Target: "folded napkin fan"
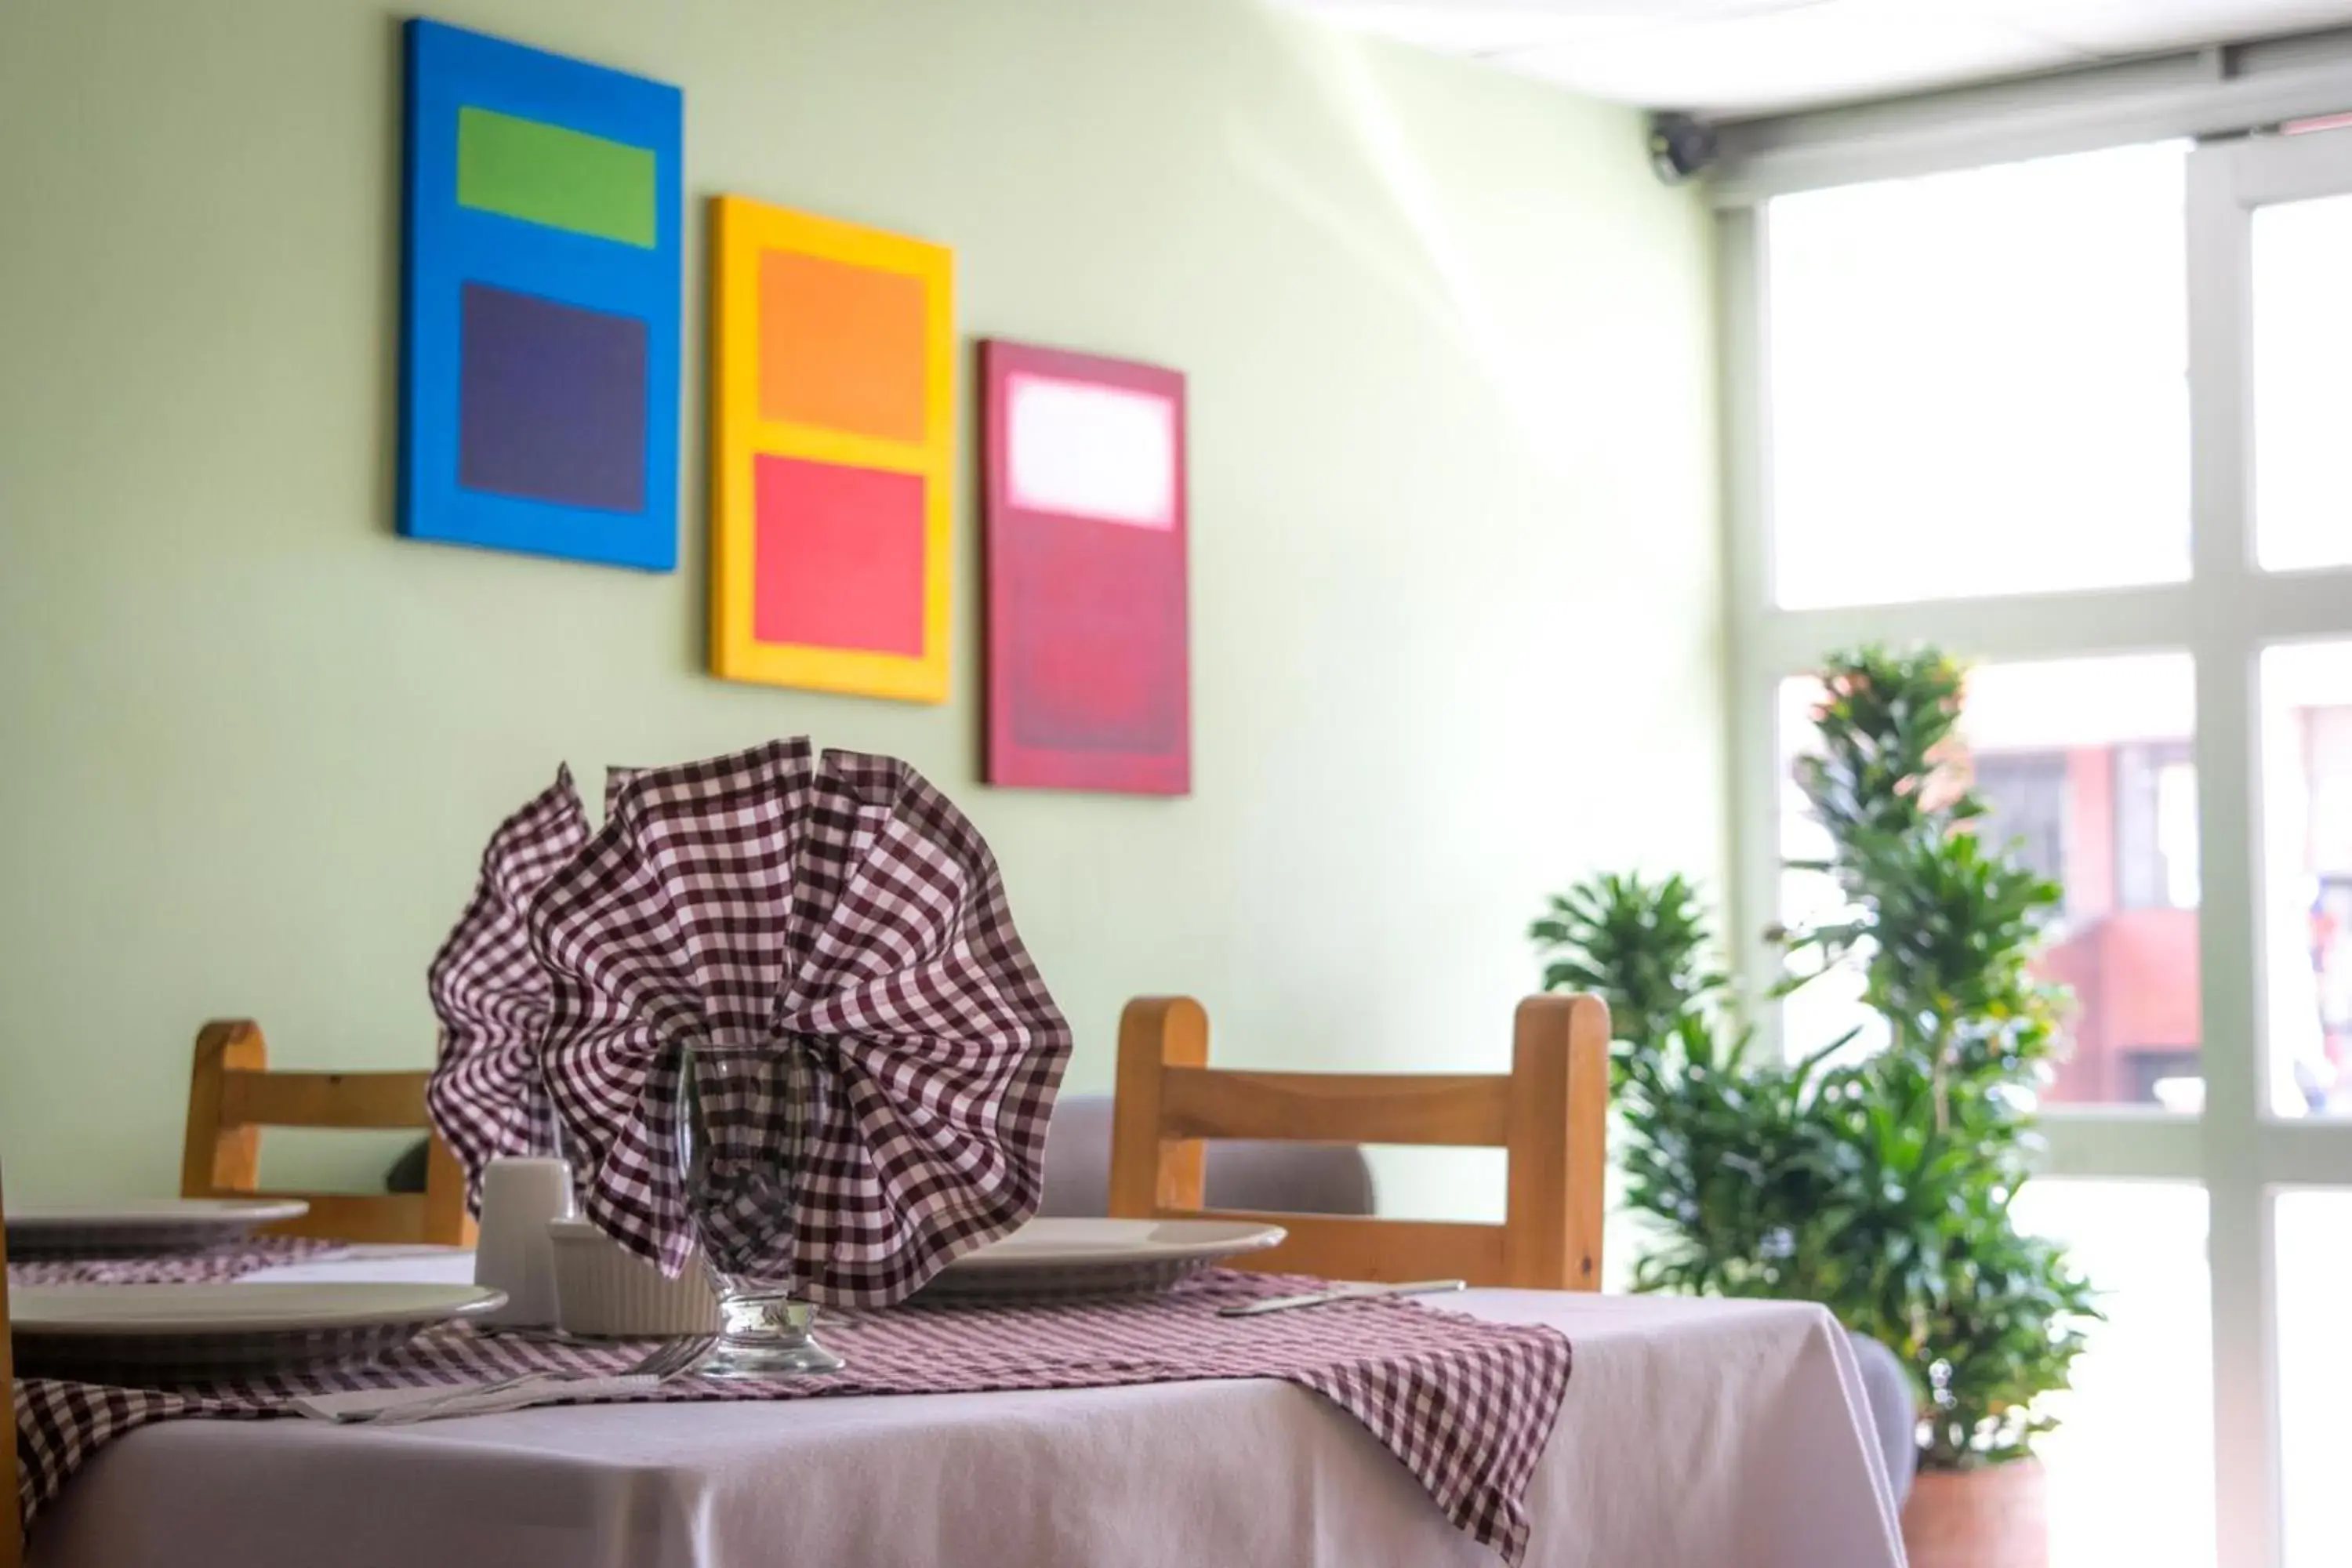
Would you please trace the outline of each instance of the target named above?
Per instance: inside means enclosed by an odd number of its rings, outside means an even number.
[[[782,1285],[820,1304],[882,1306],[908,1296],[954,1257],[1010,1232],[1035,1211],[1046,1122],[1072,1037],[1015,931],[996,864],[977,828],[909,765],[891,758],[813,749],[795,739],[701,763],[631,771],[614,786],[605,825],[540,889],[528,911],[531,945],[550,981],[544,1064],[587,1215],[625,1247],[677,1273],[698,1242],[721,1273]],[[689,1215],[673,1136],[685,1054],[725,1079],[696,1075],[708,1123],[707,1179]]]
[[[551,877],[586,846],[591,832],[569,769],[560,767],[555,781],[500,824],[483,852],[476,891],[428,970],[428,990],[442,1029],[439,1055],[426,1090],[432,1122],[466,1172],[469,1206],[478,1211],[482,1174],[493,1157],[551,1154],[556,1147],[552,1108],[543,1087],[541,1047],[548,1019],[548,980],[530,945],[528,910]]]

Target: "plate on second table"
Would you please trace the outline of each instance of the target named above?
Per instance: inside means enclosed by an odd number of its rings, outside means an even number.
[[[63,1376],[108,1381],[204,1378],[293,1371],[367,1360],[404,1343],[427,1327],[494,1310],[507,1300],[503,1292],[469,1286],[381,1282],[304,1282],[21,1287],[9,1293],[18,1375]]]
[[[1287,1234],[1277,1226],[1223,1220],[1145,1220],[1084,1218],[1035,1218],[1005,1237],[955,1259],[923,1289],[925,1297],[1018,1298],[1139,1292],[1164,1289],[1225,1258],[1275,1246]]]
[[[239,1239],[264,1225],[301,1217],[310,1206],[300,1199],[152,1199],[120,1202],[10,1206],[4,1219],[8,1257],[17,1260],[193,1249]]]

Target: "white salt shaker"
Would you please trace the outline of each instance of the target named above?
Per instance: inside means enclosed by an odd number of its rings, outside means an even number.
[[[551,1326],[558,1320],[553,1260],[548,1232],[549,1221],[572,1215],[573,1206],[570,1171],[559,1158],[499,1158],[490,1161],[483,1179],[474,1283],[506,1292],[507,1304],[481,1321],[509,1326]]]

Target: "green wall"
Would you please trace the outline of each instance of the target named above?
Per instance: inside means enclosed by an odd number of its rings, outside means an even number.
[[[392,532],[399,15],[368,0],[8,0],[0,6],[0,1127],[10,1193],[44,1197],[171,1190],[193,1031],[207,1016],[256,1015],[286,1065],[422,1065],[433,1047],[423,968],[463,902],[488,828],[553,771],[705,755],[785,732],[907,756],[960,798],[997,846],[1023,929],[1080,1036],[1071,1087],[1107,1089],[1118,1009],[1131,993],[1189,990],[1209,1003],[1223,1058],[1267,1064],[1500,1065],[1529,964],[1519,932],[1541,892],[1597,862],[1717,870],[1722,833],[1708,225],[1698,199],[1652,180],[1637,117],[1475,67],[1361,41],[1241,0],[448,0],[441,18],[667,79],[686,88],[688,350],[683,565],[669,577],[408,543]],[[934,709],[720,684],[703,674],[703,197],[730,191],[917,233],[957,248],[961,328],[1169,363],[1192,377],[1195,795],[1178,803],[989,790],[978,784],[978,548],[969,504],[960,514],[952,703]],[[1392,1164],[1389,1200],[1430,1214],[1486,1209],[1485,1174],[1427,1161]],[[296,1156],[346,1175],[376,1158],[345,1151]]]

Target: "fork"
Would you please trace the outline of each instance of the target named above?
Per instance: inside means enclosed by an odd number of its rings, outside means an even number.
[[[666,1383],[688,1373],[708,1354],[716,1342],[718,1336],[707,1334],[687,1337],[667,1342],[618,1375],[627,1376],[652,1375],[657,1383]]]
[[[702,1335],[668,1340],[634,1363],[615,1373],[574,1374],[542,1372],[525,1373],[489,1383],[455,1387],[431,1398],[392,1408],[340,1418],[346,1423],[395,1425],[434,1417],[454,1405],[547,1384],[558,1386],[569,1382],[599,1381],[605,1377],[651,1376],[657,1386],[686,1373],[702,1360],[715,1342],[715,1336]]]
[[[1231,1317],[1251,1316],[1307,1308],[1340,1301],[1460,1290],[1465,1287],[1462,1279],[1390,1283],[1349,1283],[1306,1294],[1264,1299],[1218,1307],[1218,1315]]]

